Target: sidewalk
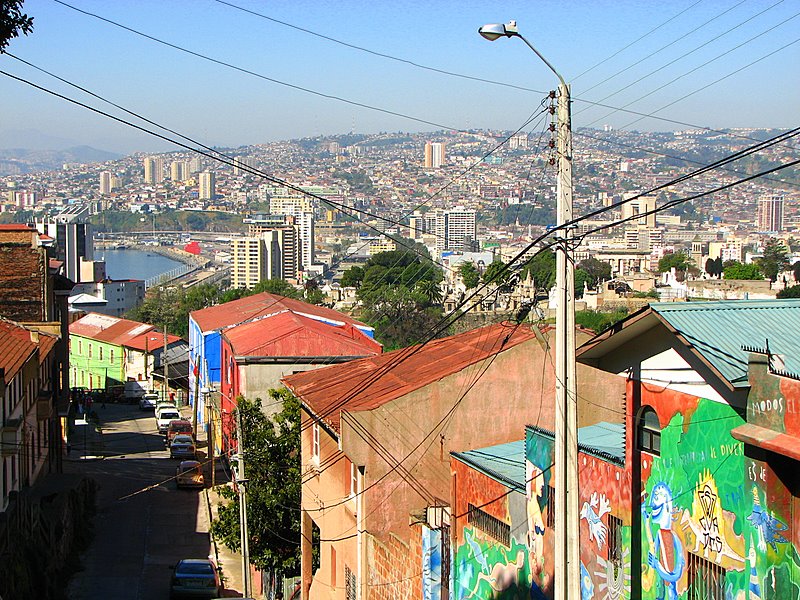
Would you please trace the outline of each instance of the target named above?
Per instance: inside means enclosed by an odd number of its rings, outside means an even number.
[[[216,488],[211,488],[211,472],[210,451],[207,444],[207,433],[205,428],[198,426],[197,439],[197,445],[203,455],[198,459],[205,463],[204,471],[206,475],[207,487],[203,491],[209,522],[217,518],[219,504],[227,501],[219,495],[217,490],[225,485],[230,479],[230,475],[220,459],[214,461],[215,470],[214,477]],[[240,553],[230,550],[222,543],[217,541],[209,531],[211,549],[210,554],[214,556],[217,564],[221,570],[225,590],[224,597],[242,597],[244,588],[242,573],[242,557]],[[190,421],[193,417],[191,407],[181,407],[180,412],[183,417]]]

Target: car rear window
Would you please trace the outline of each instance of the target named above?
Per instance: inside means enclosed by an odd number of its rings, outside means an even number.
[[[185,563],[180,566],[180,572],[190,574],[200,574],[213,575],[214,573],[213,569],[210,564],[204,563]]]
[[[160,417],[159,417],[161,420],[176,419],[180,417],[179,413],[175,412],[170,412],[164,411],[160,413]]]

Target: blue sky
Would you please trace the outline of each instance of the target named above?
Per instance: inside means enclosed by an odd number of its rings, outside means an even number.
[[[379,52],[440,69],[546,91],[555,87],[555,77],[520,40],[504,39],[489,43],[476,34],[481,23],[517,20],[520,30],[572,85],[574,127],[611,125],[646,130],[683,129],[682,125],[650,117],[631,124],[638,116],[587,104],[584,99],[649,114],[711,83],[708,87],[656,113],[665,118],[708,127],[790,127],[796,125],[800,95],[800,42],[778,50],[800,38],[800,5],[796,0],[684,0],[677,2],[619,0],[589,2],[556,0],[524,1],[282,1],[229,0],[233,4],[297,26]],[[12,41],[7,51],[122,105],[210,145],[235,146],[290,138],[351,132],[422,131],[439,127],[315,96],[185,54],[49,0],[25,0],[24,11],[34,18],[34,33]],[[212,0],[64,0],[74,6],[172,43],[270,78],[454,128],[517,129],[538,106],[543,94],[440,74],[339,45]],[[0,124],[0,146],[9,147],[7,132],[33,129],[72,142],[120,152],[169,150],[171,146],[0,75],[3,114]],[[0,55],[0,69],[99,107],[103,104],[7,56]],[[14,146],[26,147],[24,134]]]

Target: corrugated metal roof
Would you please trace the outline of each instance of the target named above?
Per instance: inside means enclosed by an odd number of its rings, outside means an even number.
[[[288,311],[279,313],[268,318],[250,322],[225,330],[223,334],[230,343],[235,356],[272,356],[276,357],[297,356],[364,356],[380,354],[382,350],[381,345],[350,324],[334,326],[320,322],[314,319]]]
[[[593,425],[582,427],[578,429],[578,442],[580,446],[595,450],[612,457],[619,461],[624,461],[625,457],[625,425],[621,423],[600,422]]]
[[[361,359],[289,376],[282,380],[313,412],[338,432],[341,410],[370,410],[457,372],[490,356],[537,337],[529,327],[500,323],[472,330],[465,333],[429,342],[425,345],[398,350],[370,358]]]
[[[207,332],[238,324],[261,317],[284,311],[290,311],[333,323],[349,323],[361,329],[368,330],[372,328],[340,312],[324,307],[264,292],[219,305],[192,312],[191,316],[203,332]]]
[[[129,345],[141,336],[141,349],[145,348],[143,335],[156,329],[152,325],[96,313],[89,314],[69,325],[70,334],[84,337],[116,345]]]
[[[4,378],[6,383],[10,382],[20,369],[36,350],[37,346],[31,339],[31,334],[27,329],[11,321],[0,317],[0,367],[5,370]]]
[[[764,348],[768,342],[771,353],[784,356],[785,362],[785,371],[800,373],[800,311],[800,300],[796,299],[781,300],[743,300],[677,303],[654,303],[649,306],[731,383],[738,388],[747,386],[748,353],[742,350],[742,346]]]
[[[489,447],[472,450],[461,453],[457,452],[450,453],[453,457],[494,479],[500,483],[524,493],[526,489],[525,440],[520,440]]]

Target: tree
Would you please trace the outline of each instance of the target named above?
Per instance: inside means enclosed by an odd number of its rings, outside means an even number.
[[[33,31],[33,18],[21,12],[23,0],[0,0],[0,54],[4,53],[11,39],[18,37],[20,33],[27,35]]]
[[[758,265],[752,263],[750,264],[746,264],[735,262],[733,264],[729,264],[724,270],[724,279],[729,280],[762,280],[764,277]]]
[[[708,275],[713,276],[715,275],[715,260],[709,257],[706,261],[705,264],[705,271]]]
[[[783,289],[778,292],[776,296],[778,299],[795,298],[800,298],[800,285],[795,285]]]
[[[344,287],[354,287],[358,289],[361,285],[363,281],[365,272],[363,267],[358,266],[354,266],[344,272],[340,283]]]
[[[316,278],[308,279],[304,286],[303,299],[310,304],[321,305],[325,299],[325,294],[320,288]]]
[[[684,273],[690,269],[693,265],[693,261],[686,254],[679,252],[667,254],[660,259],[658,265],[658,271],[662,273],[669,272],[673,267],[679,273]]]
[[[466,289],[468,290],[476,288],[480,282],[480,272],[472,261],[464,261],[459,266],[459,273]]]
[[[269,390],[270,401],[281,403],[282,409],[271,419],[262,412],[260,398],[253,401],[241,397],[237,398],[237,409],[241,417],[243,444],[241,448],[246,462],[248,523],[250,560],[257,568],[277,570],[288,576],[298,574],[300,562],[300,533],[301,469],[299,452],[300,442],[300,404],[296,397],[286,390]],[[211,525],[214,535],[233,551],[240,548],[239,510],[238,495],[230,488],[221,486],[220,493],[227,502],[219,506],[218,517]]]
[[[483,276],[483,281],[486,285],[490,283],[496,285],[502,292],[506,292],[510,291],[510,287],[511,271],[507,269],[504,263],[500,260],[496,260],[488,265],[485,270]]]
[[[524,265],[522,272],[523,280],[530,273],[537,288],[544,291],[550,290],[554,284],[556,279],[556,256],[554,252],[550,250],[544,250],[539,252]]]
[[[588,277],[589,278],[585,281],[593,288],[597,287],[598,283],[611,279],[611,266],[610,264],[592,257],[579,262],[577,267],[585,272]]]
[[[796,261],[792,266],[792,269],[795,281],[800,281],[800,261]]]
[[[790,263],[787,249],[783,242],[775,238],[770,238],[765,245],[762,258],[757,261],[759,266],[766,277],[775,282],[779,273],[787,269]]]
[[[252,295],[264,292],[295,299],[301,299],[302,293],[290,283],[283,279],[266,279],[258,282],[246,295]]]
[[[441,304],[443,297],[441,288],[438,282],[436,282],[430,279],[426,279],[417,283],[414,289],[425,298],[426,302],[430,305],[437,305]]]

